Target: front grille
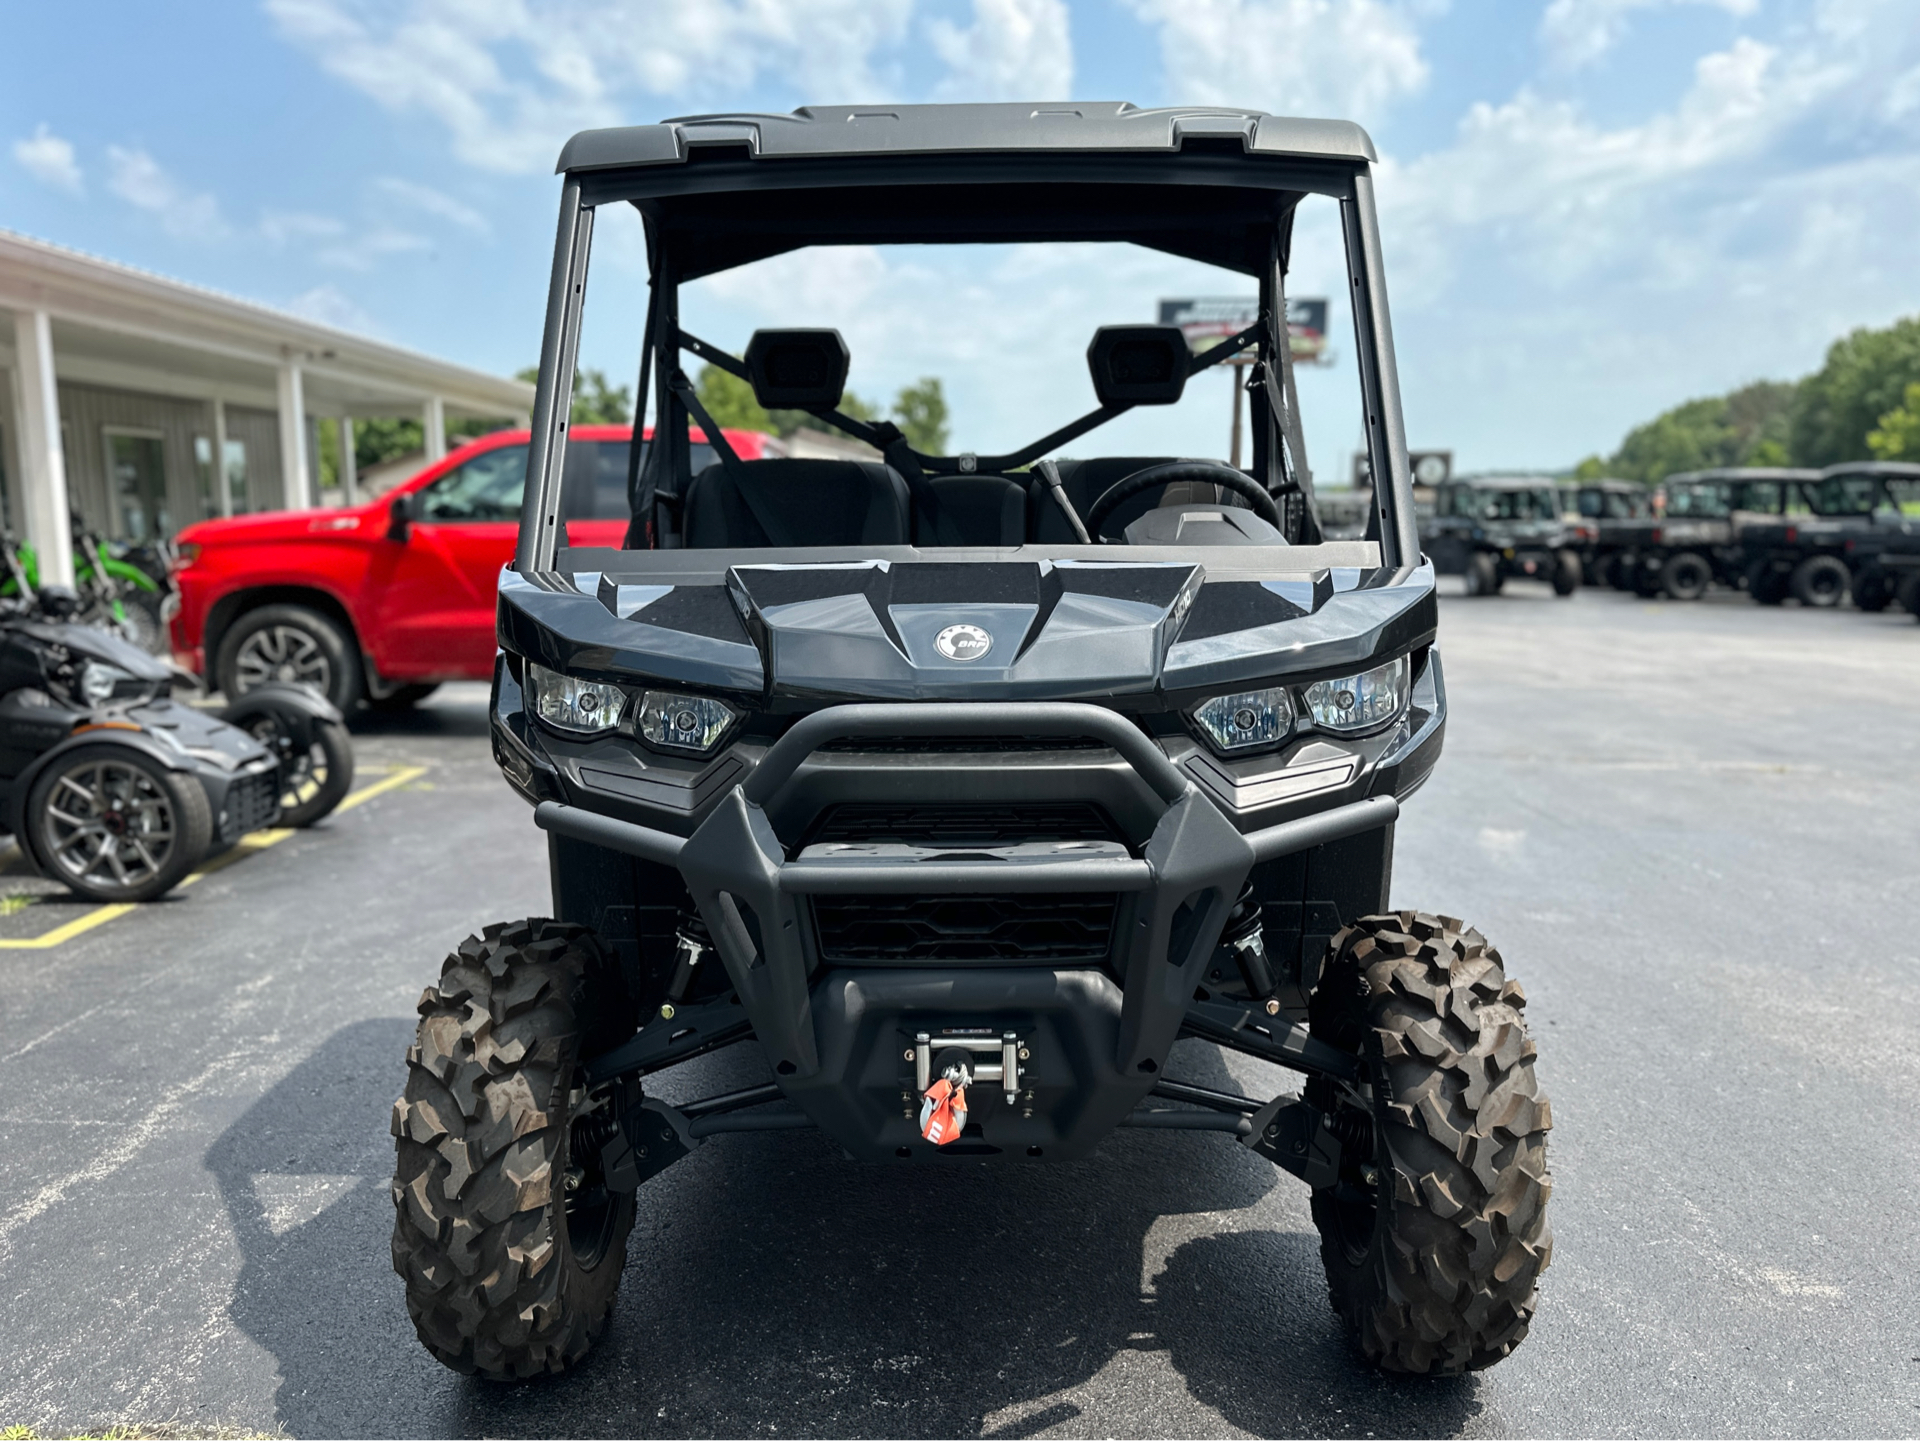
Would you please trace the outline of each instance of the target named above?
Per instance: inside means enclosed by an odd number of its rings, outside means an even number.
[[[253,831],[272,824],[278,818],[279,806],[278,770],[268,770],[257,775],[235,778],[228,788],[219,826],[219,839],[224,844],[230,844]]]
[[[837,804],[821,811],[804,843],[897,843],[937,849],[994,847],[1037,841],[1125,841],[1110,817],[1100,805],[1078,801],[991,803],[866,802]]]
[[[1100,741],[1082,737],[988,735],[951,737],[917,736],[839,738],[817,747],[821,753],[897,754],[1005,753],[1099,750],[1108,748]]]
[[[875,963],[1099,963],[1109,954],[1117,901],[1115,894],[1078,892],[1058,894],[815,897],[813,907],[821,955],[828,962]]]

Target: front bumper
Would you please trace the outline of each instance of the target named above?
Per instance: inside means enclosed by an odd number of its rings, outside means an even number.
[[[853,1154],[876,1159],[916,1150],[916,1038],[1010,1038],[1029,1053],[1018,1090],[976,1087],[979,1108],[962,1144],[980,1150],[1070,1156],[1085,1153],[1155,1086],[1239,890],[1256,864],[1391,824],[1399,809],[1394,795],[1368,796],[1246,834],[1138,727],[1113,711],[1083,703],[843,704],[804,717],[771,746],[745,783],[727,791],[688,838],[550,800],[536,807],[536,822],[549,831],[678,869],[714,939],[732,986],[785,1094]],[[1143,845],[1067,842],[971,851],[922,846],[813,845],[790,856],[771,819],[817,749],[829,743],[875,737],[990,737],[1007,735],[1090,740],[1110,749],[1138,781],[1156,812]],[[999,896],[1112,896],[1112,940],[1101,963],[967,967],[854,965],[824,954],[813,907],[824,897]],[[1408,729],[1384,775],[1420,777],[1437,749],[1444,714],[1433,672],[1431,709]]]

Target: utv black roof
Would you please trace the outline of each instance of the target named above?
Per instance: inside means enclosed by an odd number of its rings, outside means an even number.
[[[714,115],[579,133],[564,146],[557,169],[579,188],[583,205],[630,200],[647,217],[658,263],[684,281],[810,245],[943,242],[1021,242],[1054,239],[1127,241],[1256,276],[1272,264],[1274,231],[1307,192],[1351,198],[1353,173],[1377,159],[1366,132],[1351,122],[1279,117],[1256,111],[1213,107],[1140,108],[1121,102],[808,108],[788,114]],[[1183,186],[1179,204],[1168,204],[1167,186]],[[768,204],[767,190],[783,192],[777,206]]]
[[[1535,490],[1543,488],[1557,488],[1560,482],[1549,476],[1533,475],[1477,475],[1453,477],[1442,483],[1440,489],[1452,486],[1489,490]]]
[[[1800,482],[1818,480],[1822,474],[1819,470],[1776,467],[1721,467],[1668,475],[1664,483],[1668,485],[1710,481],[1773,481]]]
[[[1920,479],[1920,464],[1909,462],[1874,460],[1857,460],[1838,463],[1818,472],[1798,472],[1800,476],[1811,479],[1858,474],[1910,479]]]
[[[684,164],[702,147],[744,147],[749,157],[760,159],[1088,153],[1168,154],[1181,152],[1194,142],[1226,142],[1247,154],[1372,162],[1378,157],[1364,129],[1347,121],[1279,117],[1259,111],[1219,107],[1171,107],[1144,110],[1125,102],[1038,103],[876,106],[807,106],[787,114],[747,113],[679,117],[655,124],[579,132],[563,147],[556,172],[569,174],[618,167]]]

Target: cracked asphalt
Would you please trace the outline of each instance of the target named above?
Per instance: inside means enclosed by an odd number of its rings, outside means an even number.
[[[546,910],[543,840],[487,759],[482,687],[449,687],[412,718],[359,723],[361,779],[417,763],[425,774],[159,902],[43,949],[0,948],[0,1424],[233,1426],[308,1435],[1586,1435],[1910,1435],[1920,1428],[1920,746],[1920,629],[1909,616],[1760,609],[1732,595],[1683,606],[1517,585],[1498,599],[1444,599],[1441,640],[1454,711],[1445,756],[1399,826],[1395,901],[1468,917],[1489,935],[1525,986],[1552,1105],[1555,1253],[1531,1339],[1493,1371],[1434,1383],[1380,1377],[1357,1364],[1333,1326],[1303,1188],[1221,1136],[1127,1131],[1082,1163],[909,1169],[849,1165],[808,1132],[722,1137],[647,1186],[614,1319],[596,1354],[572,1376],[506,1389],[444,1372],[415,1343],[387,1257],[388,1108],[400,1085],[414,1002],[444,952],[480,923]],[[1293,1087],[1285,1074],[1184,1041],[1173,1074],[1268,1093]],[[688,1066],[659,1088],[670,1100],[762,1077],[754,1057],[737,1050]],[[0,905],[0,938],[41,935],[79,913],[67,902]]]

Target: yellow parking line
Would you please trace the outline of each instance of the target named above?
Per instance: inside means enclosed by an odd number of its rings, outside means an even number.
[[[51,949],[139,907],[137,903],[112,903],[99,906],[39,936],[13,939],[0,938],[0,949]],[[193,871],[180,882],[178,888],[183,888],[238,861],[296,835],[294,829],[274,827],[254,832],[241,838],[232,848]],[[419,777],[428,769],[423,766],[396,767],[382,779],[349,794],[334,810],[338,814]]]

